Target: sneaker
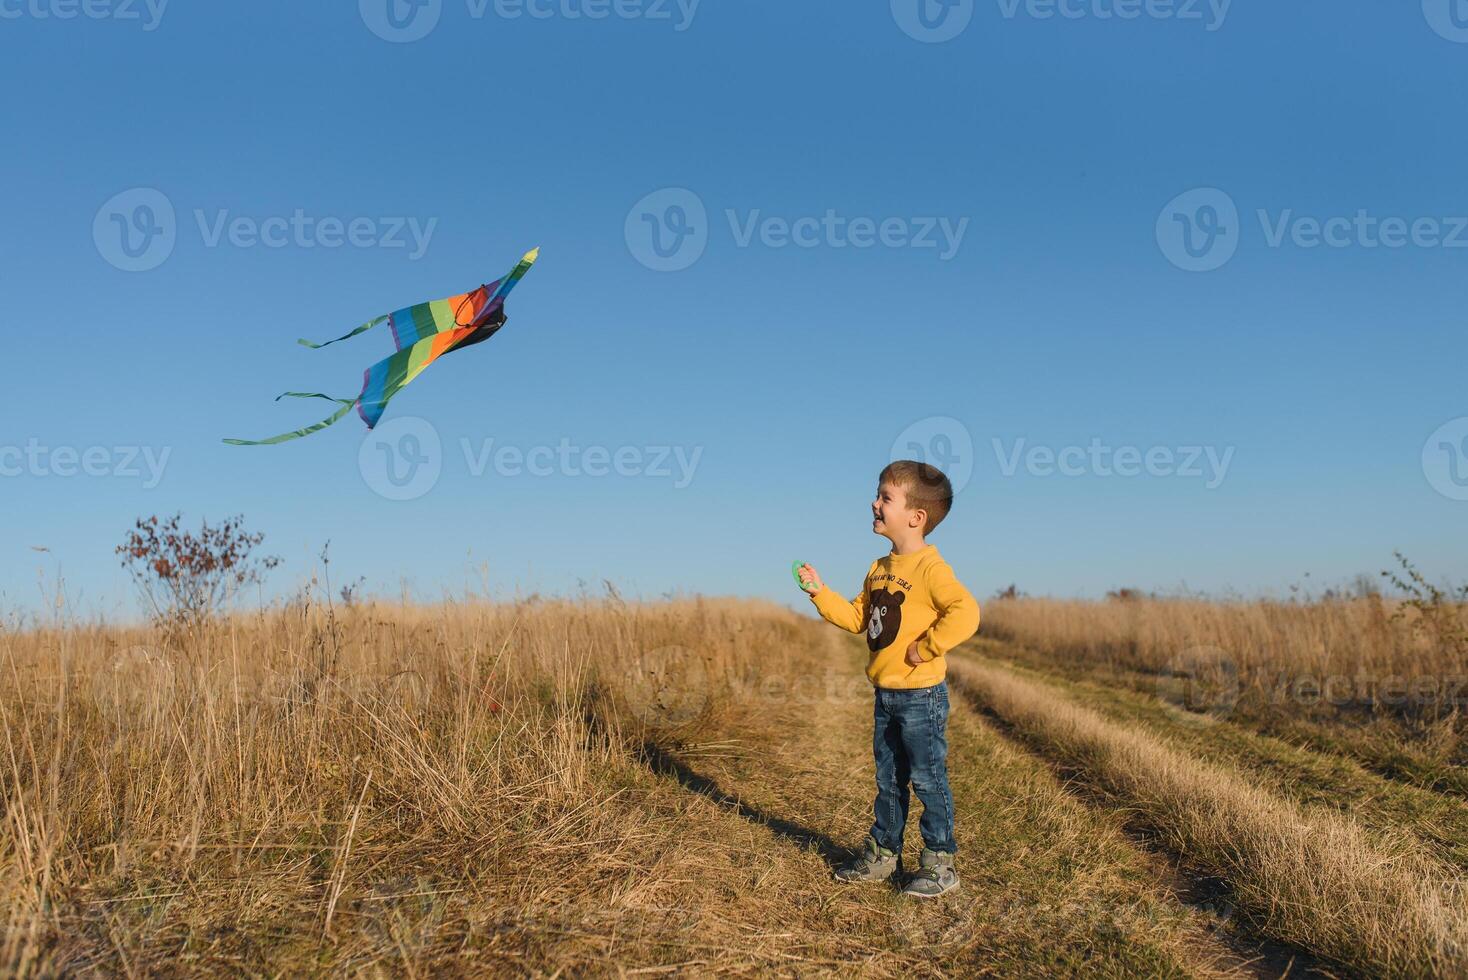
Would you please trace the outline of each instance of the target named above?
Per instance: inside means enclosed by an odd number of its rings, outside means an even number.
[[[900,858],[896,852],[879,846],[871,836],[866,838],[862,853],[834,872],[834,879],[843,882],[875,882],[889,880],[899,869]]]
[[[936,852],[923,848],[921,855],[921,867],[912,877],[904,889],[904,895],[919,898],[935,898],[959,887],[959,879],[954,868],[954,857],[952,853]]]

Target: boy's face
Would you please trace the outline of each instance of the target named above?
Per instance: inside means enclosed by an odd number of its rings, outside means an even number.
[[[922,527],[926,516],[924,511],[909,508],[905,488],[890,482],[881,482],[872,506],[874,532],[890,539],[896,534],[904,533],[910,529]]]

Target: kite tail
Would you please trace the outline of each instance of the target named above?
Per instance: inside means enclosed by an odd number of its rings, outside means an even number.
[[[389,319],[389,315],[384,315],[375,318],[340,337],[321,343],[312,342],[305,339],[299,339],[297,344],[313,349],[319,349],[332,344],[349,339],[365,332]]]
[[[285,397],[304,398],[319,398],[334,402],[342,406],[339,410],[326,419],[311,426],[258,441],[231,439],[222,440],[228,445],[242,446],[273,445],[307,436],[328,427],[343,418],[357,403],[357,399],[342,399],[319,393],[286,392],[276,398],[276,402]]]

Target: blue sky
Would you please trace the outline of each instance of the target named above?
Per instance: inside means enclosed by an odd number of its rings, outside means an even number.
[[[800,557],[848,592],[883,542],[870,535],[867,506],[881,465],[913,451],[967,476],[953,514],[932,539],[979,595],[1014,582],[1027,592],[1095,596],[1116,585],[1261,593],[1383,569],[1401,548],[1431,576],[1463,579],[1468,498],[1467,136],[1468,4],[1367,4],[1092,0],[844,3],[761,0],[498,0],[267,2],[0,0],[0,79],[4,80],[0,271],[13,363],[0,397],[0,608],[33,607],[59,571],[79,609],[123,617],[136,606],[112,551],[135,516],[181,510],[190,521],[242,513],[285,561],[269,585],[289,591],[328,539],[337,579],[364,577],[370,591],[569,592],[608,578],[628,593],[738,593],[798,602],[787,568]],[[402,394],[370,437],[356,418],[280,448],[228,448],[222,437],[264,437],[321,419],[326,403],[271,401],[284,389],[355,396],[363,369],[391,350],[385,332],[309,352],[295,338],[328,339],[382,312],[496,279],[532,244],[544,252],[509,304],[510,324],[490,343],[445,357]]]

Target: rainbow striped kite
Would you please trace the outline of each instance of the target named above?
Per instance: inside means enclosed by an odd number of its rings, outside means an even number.
[[[314,349],[354,337],[386,321],[395,339],[396,352],[365,371],[362,391],[355,399],[343,399],[317,393],[287,392],[277,397],[321,398],[343,406],[330,417],[311,426],[259,441],[225,439],[229,445],[272,445],[307,436],[337,422],[355,407],[369,429],[376,426],[388,402],[437,358],[446,353],[483,342],[495,334],[506,321],[503,305],[508,294],[537,260],[539,248],[528,251],[510,273],[502,279],[463,294],[421,304],[378,317],[336,339],[319,344],[300,339],[299,344]]]

